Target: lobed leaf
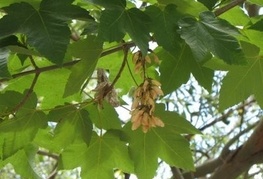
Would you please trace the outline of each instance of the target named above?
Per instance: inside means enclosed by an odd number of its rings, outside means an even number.
[[[57,145],[61,150],[64,149],[71,144],[76,140],[80,140],[84,141],[88,146],[89,144],[91,139],[92,131],[92,124],[89,117],[89,113],[85,110],[81,110],[71,105],[68,105],[64,106],[59,106],[50,112],[48,116],[49,120],[55,121],[58,123],[57,124],[54,130],[54,134],[53,143]]]
[[[117,113],[115,110],[109,103],[105,102],[103,103],[103,107],[101,110],[100,107],[96,104],[92,104],[88,106],[87,107],[86,109],[88,110],[90,117],[92,121],[98,128],[107,130],[112,129],[120,129],[121,127],[121,123]]]
[[[261,57],[255,57],[257,58],[250,59],[248,65],[243,67],[236,67],[229,71],[227,75],[223,80],[223,83],[220,92],[219,104],[220,110],[221,110],[225,109],[242,101],[249,97],[251,95],[255,95],[255,97],[257,101],[262,108],[263,104],[263,98],[262,94],[263,86],[263,58]]]
[[[157,7],[155,6],[148,6],[146,9],[146,13],[151,19],[150,27],[154,34],[154,37],[157,43],[172,54],[175,54],[179,52],[181,47],[180,46],[180,37],[178,33],[176,32],[179,28],[177,24],[178,21],[181,16],[181,15],[177,10],[176,6],[172,4],[168,5],[167,5],[163,11]]]
[[[143,55],[146,55],[148,51],[148,43],[150,39],[149,31],[149,27],[150,19],[145,13],[136,8],[132,8],[127,10],[123,9],[105,10],[102,12],[100,25],[99,26],[99,37],[100,37],[107,41],[111,42],[115,41],[119,42],[124,36],[126,31],[128,33],[131,38],[140,49],[142,51]]]
[[[122,40],[125,34],[124,23],[125,25],[125,12],[124,14],[125,9],[115,10],[104,10],[101,15],[100,19],[99,30],[98,32],[99,36],[100,37],[105,40],[111,42],[117,41],[118,42]]]
[[[197,1],[203,4],[210,10],[212,10],[215,5],[217,4],[218,0],[199,0]]]
[[[89,147],[88,147],[82,143],[78,143],[74,144],[66,149],[61,155],[59,162],[59,168],[64,169],[70,169],[81,166],[82,170],[81,171],[81,178],[91,178],[98,179],[103,178],[107,179],[113,178],[113,168],[117,167],[120,169],[124,168],[124,171],[132,172],[132,164],[129,158],[127,147],[124,142],[120,141],[119,136],[112,132],[106,132],[103,136],[99,136],[95,133],[94,133]],[[119,156],[123,157],[122,160],[127,162],[119,162]]]
[[[69,47],[70,52],[73,56],[81,59],[82,60],[72,67],[70,77],[69,75],[68,81],[66,85],[63,97],[66,97],[74,94],[78,92],[83,84],[92,74],[96,66],[98,58],[100,57],[102,50],[102,42],[98,40],[97,40],[95,36],[88,36],[87,39],[82,40],[77,42],[73,44]]]
[[[160,72],[161,74],[160,81],[162,85],[162,90],[163,90],[165,94],[172,93],[170,92],[174,91],[183,84],[187,82],[190,77],[191,72],[199,83],[201,85],[209,91],[211,90],[212,83],[213,79],[213,70],[211,70],[205,67],[203,67],[203,63],[199,62],[197,62],[193,56],[191,51],[189,47],[185,44],[182,48],[180,52],[175,55],[175,56],[163,50],[157,53],[158,57],[162,60],[162,62],[160,66]]]
[[[225,21],[216,18],[213,13],[209,12],[204,12],[200,14],[200,21],[198,21],[193,18],[185,18],[180,21],[181,31],[181,36],[191,48],[193,53],[195,57],[198,61],[202,61],[211,58],[210,51],[216,56],[222,59],[227,63],[232,64],[242,64],[246,63],[242,50],[236,38],[231,35],[237,35],[238,33],[235,27],[231,25]]]
[[[27,101],[25,105],[21,107],[21,108],[17,113],[14,119],[12,120],[4,120],[4,121],[0,123],[0,130],[1,136],[3,136],[5,140],[4,139],[3,150],[3,158],[5,159],[13,155],[21,149],[22,149],[27,146],[30,142],[32,142],[35,136],[35,135],[40,128],[45,128],[47,125],[46,115],[41,111],[36,111],[35,109],[37,102],[37,100],[35,94],[32,94]]]
[[[2,8],[8,13],[0,20],[0,28],[2,29],[0,33],[0,37],[4,37],[16,33],[24,33],[27,37],[27,42],[30,46],[34,47],[44,56],[54,63],[61,65],[63,61],[66,50],[69,43],[70,35],[70,31],[66,21],[73,18],[88,19],[92,19],[88,12],[78,6],[72,5],[73,0],[66,0],[68,1],[60,0],[55,1],[49,0],[43,0],[40,4],[39,10],[28,3],[23,2],[11,4],[10,6]]]
[[[24,178],[40,178],[40,176],[34,171],[34,167],[35,163],[33,162],[33,158],[32,158],[36,153],[37,152],[36,148],[35,148],[31,146],[26,146],[26,149],[22,150],[20,150],[15,154],[7,159],[1,162],[0,163],[1,164],[5,165],[9,163],[10,165],[11,163],[14,168],[16,173],[20,175]]]
[[[124,9],[126,6],[126,0],[113,0],[109,1],[101,0],[85,0],[88,2],[102,6],[108,9]]]
[[[148,43],[150,39],[149,31],[149,27],[150,19],[145,13],[136,8],[132,8],[126,11],[126,18],[125,20],[126,22],[124,27],[126,31],[135,43],[140,49],[141,50],[143,55],[146,55],[148,51]]]
[[[131,156],[134,162],[135,172],[138,178],[142,178],[149,179],[154,177],[158,164],[158,158],[160,158],[169,164],[176,167],[190,170],[194,170],[193,160],[191,156],[191,152],[188,141],[179,134],[184,133],[200,134],[200,132],[190,124],[187,120],[180,117],[177,113],[164,111],[163,106],[157,105],[156,115],[166,124],[163,128],[159,127],[155,128],[151,128],[151,130],[146,133],[143,133],[142,130],[138,130],[132,131],[130,123],[126,124],[124,128],[129,144],[129,148]]]
[[[197,16],[202,12],[207,11],[207,8],[201,3],[197,1],[187,0],[179,0],[181,1],[175,0],[156,0],[161,4],[166,5],[173,4],[177,6],[178,11],[182,13],[183,14],[189,14],[193,16]]]
[[[129,122],[125,127],[124,129],[127,136],[129,136],[129,150],[131,157],[134,162],[134,171],[138,178],[151,179],[154,177],[156,169],[157,169],[158,165],[158,157],[160,152],[161,146],[161,142],[157,139],[152,131],[146,132],[148,133],[143,133],[140,129],[133,131],[131,130],[131,126]]]

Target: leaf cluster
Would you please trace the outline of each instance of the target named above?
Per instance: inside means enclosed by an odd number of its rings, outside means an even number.
[[[199,130],[183,117],[173,111],[169,111],[161,104],[156,107],[156,114],[166,123],[164,128],[152,128],[147,134],[139,130],[132,131],[130,122],[122,121],[109,101],[98,104],[94,90],[99,82],[95,69],[104,68],[109,77],[105,82],[111,86],[101,93],[104,98],[113,89],[119,92],[121,106],[125,105],[121,95],[126,94],[140,83],[140,78],[133,72],[132,55],[136,46],[144,56],[154,53],[162,63],[147,66],[147,76],[160,80],[163,92],[168,95],[176,90],[193,76],[204,89],[211,93],[215,71],[227,71],[220,92],[219,110],[223,110],[253,95],[259,104],[263,107],[263,98],[261,94],[263,87],[262,55],[263,44],[261,39],[263,35],[262,16],[249,17],[240,6],[228,8],[228,3],[220,0],[181,0],[145,0],[139,7],[140,1],[136,2],[125,0],[87,0],[83,2],[78,0],[26,0],[22,2],[15,0],[0,2],[0,110],[0,167],[10,163],[23,178],[38,178],[39,174],[34,171],[34,158],[40,149],[56,155],[58,170],[71,169],[81,166],[81,178],[112,178],[115,172],[136,174],[140,178],[146,179],[154,177],[158,164],[158,160],[162,160],[171,165],[187,170],[195,170],[188,142],[184,136],[186,134],[200,134]],[[227,9],[218,17],[218,9]],[[262,5],[261,1],[251,0],[250,2]]]

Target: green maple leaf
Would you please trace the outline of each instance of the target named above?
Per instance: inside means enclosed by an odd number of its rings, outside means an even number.
[[[206,6],[209,10],[212,10],[215,5],[216,5],[217,1],[218,0],[198,0],[198,2],[200,2]]]
[[[193,18],[185,18],[181,20],[179,24],[181,27],[180,32],[182,37],[190,47],[196,59],[200,61],[206,60],[211,58],[210,51],[216,56],[222,59],[229,64],[242,64],[246,63],[242,50],[237,40],[233,35],[238,35],[238,32],[236,28],[225,21],[220,19],[216,18],[212,12],[204,12],[200,14],[200,20],[198,21]]]
[[[66,97],[74,94],[80,91],[81,87],[86,80],[91,76],[95,68],[102,51],[102,41],[97,40],[95,36],[88,36],[87,39],[82,40],[77,42],[73,44],[69,47],[69,50],[72,56],[76,57],[81,59],[82,60],[72,67],[71,71],[72,71],[68,79],[63,96]]]
[[[121,127],[121,123],[117,113],[113,107],[108,103],[104,102],[106,103],[103,103],[103,107],[104,108],[100,109],[97,104],[92,104],[86,107],[89,113],[91,119],[96,126],[97,127],[101,129],[109,130],[110,129],[120,129]]]
[[[101,15],[100,19],[99,30],[98,32],[100,37],[110,42],[116,41],[118,42],[122,40],[125,34],[124,26],[125,22],[125,12],[124,14],[125,9],[116,10],[114,9],[112,10],[104,10]]]
[[[149,31],[150,31],[149,27],[150,19],[145,13],[136,8],[132,8],[127,10],[123,8],[121,9],[107,9],[103,11],[100,19],[99,32],[99,37],[100,37],[107,41],[111,42],[116,41],[118,42],[123,39],[124,36],[126,31],[135,43],[140,49],[144,55],[146,55],[148,50],[148,43],[150,39]]]
[[[59,162],[59,168],[64,169],[70,169],[81,166],[82,169],[81,174],[81,178],[107,179],[113,178],[113,168],[121,169],[126,172],[133,172],[133,168],[132,163],[129,157],[127,147],[125,142],[120,141],[118,134],[109,131],[102,136],[99,136],[95,133],[94,133],[89,147],[88,147],[82,143],[77,143],[70,146],[62,152]]]
[[[120,8],[121,9],[125,8],[126,6],[126,0],[113,0],[109,1],[101,0],[84,0],[101,6],[102,6],[108,9],[115,9],[115,10]]]
[[[7,91],[4,93],[0,94],[0,112],[1,116],[6,114],[10,114],[17,104],[19,104],[23,98],[23,95],[20,93],[13,91]]]
[[[169,164],[177,167],[192,170],[194,170],[193,159],[192,159],[188,141],[179,134],[184,133],[184,134],[189,133],[196,134],[201,133],[191,125],[187,120],[180,117],[177,113],[164,111],[163,106],[157,105],[156,115],[162,119],[165,124],[163,128],[159,127],[155,128],[151,128],[147,133],[143,133],[141,129],[137,129],[136,131],[131,131],[131,126],[129,122],[124,129],[128,138],[129,146],[129,150],[132,158],[134,162],[135,173],[139,178],[150,179],[154,177],[156,170],[158,166],[158,158],[160,158]]]
[[[16,173],[21,175],[21,177],[26,178],[32,178],[37,179],[41,177],[34,171],[35,166],[34,159],[34,158],[37,151],[37,148],[31,145],[29,145],[25,147],[24,150],[20,150],[16,153],[10,157],[3,161],[0,161],[0,166],[5,166],[5,165],[10,163],[15,169],[15,171]]]
[[[166,51],[162,50],[159,52],[157,52],[158,57],[162,60],[162,62],[160,66],[160,72],[161,74],[160,81],[162,85],[162,88],[165,94],[167,94],[171,92],[176,90],[181,85],[185,83],[189,80],[191,72],[193,74],[196,79],[203,87],[209,91],[211,90],[212,83],[213,79],[213,70],[203,67],[203,63],[201,62],[197,62],[193,56],[191,51],[189,47],[185,44],[182,48],[180,52],[176,54],[176,56],[172,55]]]
[[[3,7],[3,9],[7,14],[0,21],[0,38],[16,33],[21,33],[27,35],[27,43],[31,46],[36,48],[40,53],[46,57],[51,61],[57,64],[62,64],[67,47],[70,37],[70,30],[68,26],[66,21],[72,18],[88,19],[92,19],[88,12],[81,8],[77,6],[71,4],[74,0],[59,0],[55,1],[49,0],[43,0],[40,4],[39,10],[31,5],[24,2],[11,4],[11,5],[7,7]]]
[[[33,93],[28,99],[26,103],[20,109],[16,114],[16,115],[13,120],[5,120],[1,123],[0,124],[0,130],[1,136],[5,137],[4,138],[3,149],[3,158],[5,159],[13,155],[18,151],[26,146],[31,142],[32,142],[35,136],[35,135],[40,128],[45,128],[47,125],[46,115],[41,111],[37,111],[35,108],[37,104],[37,98],[35,94]],[[25,96],[21,94],[20,96]],[[27,93],[26,91],[25,94]]]
[[[173,4],[177,6],[178,11],[184,14],[189,14],[194,16],[198,16],[201,12],[207,11],[207,9],[203,4],[198,2],[198,1],[181,0],[180,1],[176,0],[157,0],[158,2],[159,3],[165,5]]]
[[[258,57],[248,60],[248,64],[247,66],[237,67],[232,67],[229,71],[227,75],[223,80],[222,86],[220,92],[220,99],[219,104],[220,110],[222,110],[238,103],[244,100],[250,96],[250,95],[254,95],[257,101],[262,108],[263,106],[263,98],[262,94],[263,86],[263,58],[259,56]]]
[[[260,0],[250,0],[250,2],[258,5],[263,6],[263,2]]]
[[[176,33],[177,28],[178,30],[178,25],[177,23],[181,15],[177,12],[177,9],[175,5],[171,4],[167,5],[163,11],[157,7],[155,6],[150,6],[146,8],[146,13],[151,17],[152,23],[149,25],[151,25],[151,29],[154,33],[154,37],[157,43],[161,46],[166,50],[173,54],[176,54],[179,50],[180,52],[180,37],[178,33]]]
[[[19,3],[22,1],[20,0],[9,0],[7,1],[1,1],[0,6],[0,8],[10,5],[10,4]],[[40,2],[40,0],[23,0],[23,2],[30,3],[32,6],[37,7],[39,6]]]
[[[76,140],[82,140],[88,145],[90,141],[92,133],[92,124],[89,117],[89,113],[85,110],[81,110],[71,105],[66,105],[64,106],[59,106],[55,108],[49,113],[48,118],[53,121],[57,122],[57,124],[54,130],[54,137],[52,142],[61,150],[65,148]]]

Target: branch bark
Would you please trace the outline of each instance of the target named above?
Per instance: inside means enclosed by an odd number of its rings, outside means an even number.
[[[76,60],[68,62],[67,62],[62,65],[63,66],[54,65],[43,67],[36,69],[26,71],[15,74],[12,75],[12,78],[6,78],[0,79],[0,82],[4,82],[7,81],[24,76],[32,74],[41,73],[48,71],[59,69],[62,67],[69,67],[74,65],[80,61],[81,60]],[[133,42],[126,42],[126,43],[120,46],[115,47],[111,49],[103,51],[100,57],[101,57],[117,52],[123,49],[125,45],[125,48],[131,48],[135,46],[135,43]]]
[[[214,12],[215,16],[218,16],[222,14],[236,6],[245,2],[247,0],[235,0],[226,5],[222,7],[215,10]]]
[[[227,142],[224,148],[223,148],[219,157],[211,160],[209,160],[203,164],[197,167],[196,168],[196,172],[187,172],[183,174],[184,178],[185,179],[191,179],[195,177],[199,177],[207,175],[207,174],[215,172],[216,169],[224,165],[226,161],[227,161],[231,158],[235,157],[237,154],[242,148],[243,147],[240,147],[235,150],[229,150],[229,149],[233,143],[237,141],[242,135],[248,132],[260,124],[258,122],[248,127],[244,130],[228,141],[228,144]],[[250,137],[249,140],[251,140]]]
[[[211,177],[211,179],[221,179],[223,175],[224,177],[222,178],[227,179],[232,179],[236,178],[245,171],[250,169],[249,168],[254,164],[261,163],[263,162],[263,119],[261,119],[261,120],[257,127],[250,137],[249,138],[244,144],[244,145],[235,151],[234,155],[229,155],[227,160],[223,162],[223,163],[215,172]]]

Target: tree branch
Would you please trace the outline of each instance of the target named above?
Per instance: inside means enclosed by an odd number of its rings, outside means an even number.
[[[245,129],[229,140],[222,150],[220,156],[217,158],[210,160],[209,160],[201,165],[196,167],[196,171],[194,172],[187,172],[183,174],[184,178],[187,179],[191,179],[194,177],[199,177],[204,176],[207,174],[214,172],[216,168],[220,167],[219,166],[224,164],[224,162],[235,156],[237,153],[239,148],[230,152],[229,148],[233,143],[239,139],[239,137],[248,132],[258,125],[259,124],[258,122],[254,124]]]
[[[218,16],[222,14],[236,6],[245,2],[247,0],[236,0],[232,1],[228,4],[222,7],[215,10],[214,12],[215,16]]]
[[[46,151],[40,150],[38,150],[37,154],[47,156],[52,158],[56,160],[58,160],[59,156],[57,154],[53,154]]]
[[[263,162],[263,119],[261,119],[261,120],[257,127],[248,140],[244,143],[242,147],[235,151],[234,155],[229,155],[229,156],[225,162],[219,167],[211,177],[211,179],[221,179],[223,175],[225,179],[232,179],[236,178],[245,171],[249,169],[253,164],[255,164]]]
[[[172,170],[173,175],[172,179],[184,179],[184,178],[180,170],[176,167],[171,167],[171,172]]]
[[[14,113],[20,109],[26,102],[29,98],[30,96],[33,92],[33,90],[37,82],[38,78],[40,74],[39,69],[32,56],[29,56],[31,62],[33,67],[34,67],[36,72],[35,71],[35,75],[30,87],[27,92],[26,94],[20,103],[16,105],[14,109],[13,108],[13,113]]]
[[[74,60],[76,61],[72,61],[64,63],[62,66],[54,65],[44,67],[36,69],[26,71],[15,74],[12,75],[12,78],[6,78],[0,79],[0,83],[1,82],[9,81],[9,80],[17,78],[31,74],[42,73],[48,71],[59,69],[62,67],[69,67],[74,65],[80,61],[81,60]],[[124,44],[120,46],[118,46],[114,48],[107,50],[103,52],[102,53],[100,57],[101,57],[117,52],[124,49],[123,48],[123,47],[130,48],[136,46],[134,42],[130,41],[132,42],[127,42]]]
[[[113,87],[116,83],[120,77],[123,70],[127,61],[128,51],[129,47],[128,49],[125,45],[123,48],[124,54],[123,61],[118,73],[112,83],[110,87],[110,88],[114,88]]]

